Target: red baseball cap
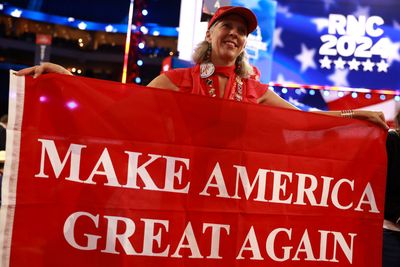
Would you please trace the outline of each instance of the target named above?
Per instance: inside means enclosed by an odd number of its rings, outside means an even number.
[[[254,13],[249,9],[244,7],[230,6],[224,6],[217,9],[217,10],[210,20],[208,24],[208,29],[219,20],[225,16],[233,14],[235,14],[242,17],[245,21],[247,25],[248,34],[252,32],[256,29],[258,24],[257,19]]]

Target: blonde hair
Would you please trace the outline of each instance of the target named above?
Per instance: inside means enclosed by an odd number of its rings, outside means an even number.
[[[251,75],[254,74],[253,68],[248,61],[248,57],[246,52],[247,51],[243,50],[236,59],[235,64],[236,66],[235,71],[238,76],[242,78],[247,78]],[[208,50],[211,45],[207,40],[203,40],[205,41],[200,42],[195,49],[192,56],[193,61],[197,64],[199,64],[210,61],[209,55],[208,54]],[[220,22],[218,20],[217,22],[213,24],[209,30],[210,31],[212,31],[215,26]]]

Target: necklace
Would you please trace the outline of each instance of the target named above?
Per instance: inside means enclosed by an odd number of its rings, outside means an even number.
[[[204,80],[205,88],[204,88],[208,95],[212,97],[217,97],[218,91],[218,85],[216,89],[214,86],[214,82],[217,82],[217,78],[214,74],[221,75],[228,78],[232,77],[233,79],[230,86],[235,90],[231,90],[230,94],[228,97],[228,99],[239,101],[243,101],[243,82],[241,78],[234,73],[235,66],[217,66],[216,68],[212,62],[207,62],[200,64],[200,77]]]
[[[241,78],[239,76],[235,75],[235,79],[233,85],[232,85],[235,89],[231,94],[229,97],[229,99],[233,99],[237,101],[242,101],[243,99],[243,82]],[[208,92],[209,96],[213,97],[217,97],[216,90],[213,86],[213,80],[209,77],[208,76],[205,80],[206,85],[208,89]]]
[[[210,78],[206,78],[206,80],[205,81],[208,88],[208,92],[209,96],[214,97],[216,97],[216,90],[213,86],[213,80]]]
[[[236,75],[235,76],[235,82],[236,86],[234,85],[236,88],[235,92],[234,93],[234,99],[237,101],[242,101],[243,99],[243,83],[240,77]]]

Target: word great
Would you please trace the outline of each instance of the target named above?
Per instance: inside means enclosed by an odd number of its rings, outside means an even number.
[[[316,230],[312,233],[306,229],[302,231],[301,235],[295,234],[293,228],[276,228],[269,232],[256,232],[255,227],[250,226],[243,240],[237,240],[235,236],[231,237],[231,233],[237,233],[230,224],[202,223],[196,227],[190,221],[186,223],[185,229],[177,229],[176,225],[169,220],[164,220],[149,218],[141,218],[136,221],[126,217],[94,214],[83,211],[72,213],[66,220],[64,226],[64,237],[68,244],[78,250],[97,251],[104,253],[138,256],[203,259],[223,259],[224,255],[220,253],[221,246],[229,246],[237,241],[241,246],[235,254],[235,260],[264,260],[266,256],[271,260],[278,262],[303,260],[307,261],[338,262],[338,253],[343,253],[350,264],[353,260],[354,241],[357,234],[353,233],[343,234],[339,232],[322,230]],[[75,227],[76,224],[86,222],[85,227],[90,232],[82,232],[81,228]],[[173,234],[179,237],[175,240],[163,237]],[[209,237],[210,242],[197,242],[201,240],[208,240],[205,236]],[[319,236],[317,238],[310,239],[310,234]],[[261,236],[266,236],[265,240],[259,241]],[[98,230],[101,228],[108,229],[105,231]],[[233,238],[234,240],[226,241]]]

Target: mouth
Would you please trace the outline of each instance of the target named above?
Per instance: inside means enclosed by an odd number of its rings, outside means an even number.
[[[233,41],[229,40],[227,40],[223,42],[229,46],[234,47],[238,47],[237,43]]]

